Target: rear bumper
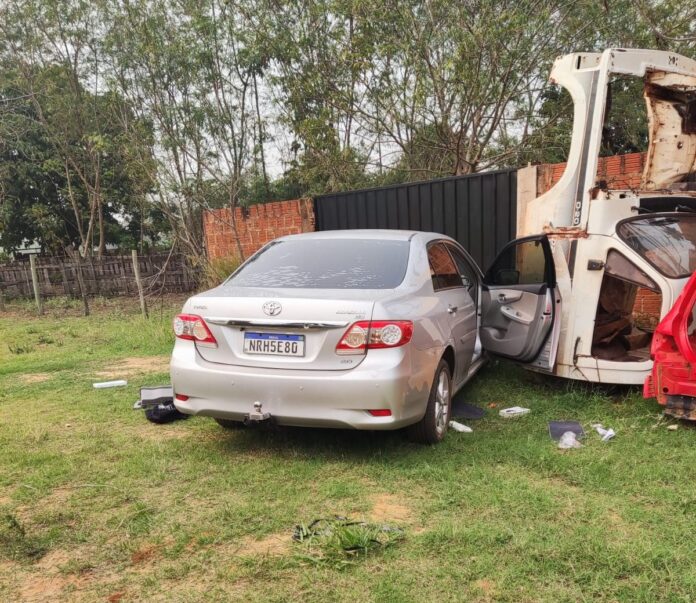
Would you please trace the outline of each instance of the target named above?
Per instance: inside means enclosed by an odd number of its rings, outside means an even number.
[[[171,375],[174,392],[190,397],[185,401],[175,400],[176,407],[183,413],[242,421],[252,409],[255,401],[262,402],[264,412],[269,412],[278,424],[288,425],[381,430],[397,429],[420,420],[424,414],[435,370],[440,357],[440,351],[435,349],[422,351],[408,345],[398,349],[370,351],[360,365],[350,370],[324,371],[252,368],[212,363],[203,359],[190,341],[176,340],[171,363]],[[390,409],[391,417],[372,417],[367,409]]]

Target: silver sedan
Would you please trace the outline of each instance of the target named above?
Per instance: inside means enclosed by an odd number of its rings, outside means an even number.
[[[435,233],[381,230],[315,232],[285,237],[270,242],[246,262],[220,286],[190,298],[174,321],[176,339],[170,367],[176,406],[183,413],[213,417],[224,427],[235,428],[245,423],[272,420],[281,425],[387,430],[406,428],[415,441],[438,443],[445,435],[450,417],[452,395],[470,379],[484,361],[478,326],[482,276],[476,264],[456,241]]]

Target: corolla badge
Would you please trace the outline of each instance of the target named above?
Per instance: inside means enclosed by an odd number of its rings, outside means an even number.
[[[262,309],[265,314],[271,316],[275,316],[281,313],[282,307],[280,303],[275,301],[268,301],[263,304]]]

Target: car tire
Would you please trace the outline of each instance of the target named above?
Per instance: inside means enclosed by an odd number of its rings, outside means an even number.
[[[243,422],[229,419],[225,419],[215,418],[214,420],[222,427],[226,429],[243,429],[245,426]]]
[[[417,442],[427,444],[439,443],[445,437],[448,427],[451,411],[451,376],[449,366],[445,360],[441,360],[438,365],[426,408],[425,414],[421,420],[409,427],[407,433],[410,440]]]

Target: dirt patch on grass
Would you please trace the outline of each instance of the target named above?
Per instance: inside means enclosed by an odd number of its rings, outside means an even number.
[[[26,385],[41,383],[46,381],[51,378],[51,374],[47,373],[29,373],[18,376],[21,382]]]
[[[247,556],[280,556],[288,553],[292,542],[292,538],[290,533],[281,532],[267,536],[259,540],[249,537],[244,538],[240,544],[237,553],[238,555]]]
[[[474,587],[482,593],[484,597],[483,601],[491,601],[495,600],[496,592],[496,587],[495,583],[491,580],[487,579],[480,579],[473,582]]]
[[[60,568],[68,563],[71,559],[71,555],[66,551],[62,549],[54,549],[49,552],[37,562],[36,567],[40,568],[45,571],[50,571],[57,572]]]
[[[119,360],[111,364],[109,368],[95,372],[96,376],[110,379],[121,378],[137,374],[148,373],[160,373],[169,371],[170,356],[150,356],[148,357],[130,357]]]
[[[376,496],[371,510],[369,516],[372,521],[383,522],[408,523],[414,517],[411,509],[402,502],[404,501],[393,495],[384,493]]]
[[[158,547],[151,545],[147,545],[140,548],[131,555],[131,563],[135,565],[144,563],[148,562],[152,560],[158,555],[159,551]]]
[[[73,587],[77,590],[84,586],[86,578],[77,576],[63,576],[57,574],[53,575],[36,575],[28,576],[24,581],[20,589],[20,600],[27,603],[51,602],[63,599],[65,594],[63,591],[68,587]]]

